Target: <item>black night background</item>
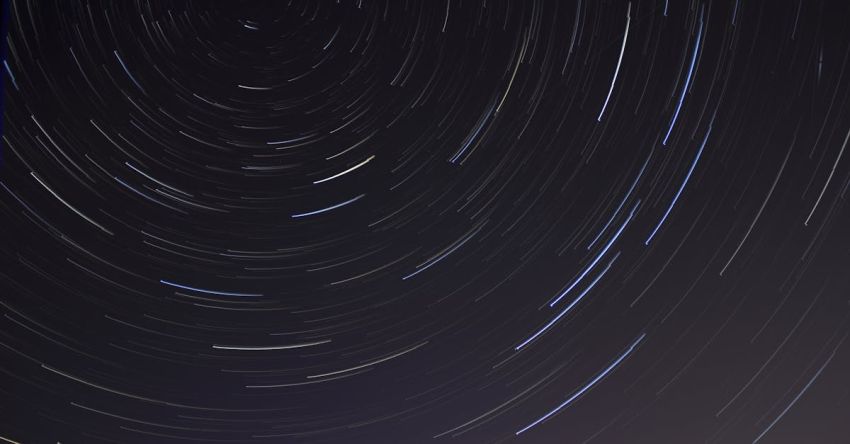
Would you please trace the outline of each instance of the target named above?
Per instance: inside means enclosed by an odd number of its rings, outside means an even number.
[[[850,3],[844,1],[592,0],[398,0],[9,0],[6,7],[0,202],[0,441],[14,443],[850,443],[850,213],[848,206],[850,117]]]

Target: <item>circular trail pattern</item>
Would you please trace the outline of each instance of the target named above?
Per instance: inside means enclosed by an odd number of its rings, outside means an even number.
[[[0,439],[9,442],[115,443],[410,442],[846,442],[849,406],[850,214],[846,205],[850,174],[849,4],[838,1],[391,1],[11,0],[8,18],[0,190]]]

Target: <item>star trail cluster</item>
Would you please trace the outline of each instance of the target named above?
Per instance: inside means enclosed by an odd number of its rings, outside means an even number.
[[[850,213],[848,209],[850,117],[850,4],[844,1],[654,0],[574,1],[10,0],[4,74],[0,225],[0,441],[14,443],[280,443],[439,443],[443,442],[624,443],[850,442]]]

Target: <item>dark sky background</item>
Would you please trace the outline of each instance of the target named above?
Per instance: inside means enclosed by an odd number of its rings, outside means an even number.
[[[850,215],[848,211],[850,112],[850,3],[843,1],[458,1],[12,0],[5,65],[0,214],[0,440],[21,443],[487,443],[850,443]]]

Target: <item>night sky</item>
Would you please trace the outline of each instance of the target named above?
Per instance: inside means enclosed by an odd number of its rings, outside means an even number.
[[[10,0],[6,41],[0,203],[0,443],[850,443],[850,152],[850,5],[847,1],[667,0],[558,1],[392,0]]]

